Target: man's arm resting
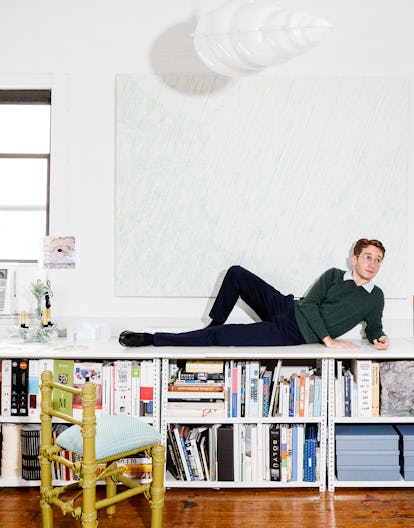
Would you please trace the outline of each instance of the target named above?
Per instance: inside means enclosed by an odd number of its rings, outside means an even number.
[[[322,339],[323,342],[325,346],[329,348],[350,349],[356,349],[360,347],[357,344],[346,341],[331,338],[330,336],[326,336],[326,337]]]
[[[330,336],[326,336],[323,340],[324,345],[329,348],[350,349],[355,349],[360,347],[357,344],[346,341],[331,338]],[[386,350],[390,344],[388,336],[383,335],[378,338],[373,340],[373,345],[375,349],[380,350]]]

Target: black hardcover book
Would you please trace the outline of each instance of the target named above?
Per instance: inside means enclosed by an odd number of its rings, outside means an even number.
[[[22,466],[22,478],[26,480],[40,480],[40,465],[39,460],[40,438],[40,426],[25,426],[21,432],[21,444]]]
[[[280,462],[280,424],[271,424],[269,431],[269,456],[270,478],[271,481],[281,481]]]
[[[171,473],[175,479],[180,480],[185,480],[185,475],[183,466],[174,435],[171,429],[172,425],[170,424],[167,429],[167,434],[168,438],[167,443],[168,447],[167,458],[167,468]]]
[[[234,452],[233,429],[233,425],[223,425],[217,429],[217,469],[218,473],[217,478],[218,481],[234,481]]]
[[[11,386],[11,416],[28,416],[28,366],[29,364],[27,359],[12,359],[12,370],[11,375],[12,379]]]

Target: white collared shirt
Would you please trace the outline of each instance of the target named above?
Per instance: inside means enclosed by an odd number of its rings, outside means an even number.
[[[371,280],[365,284],[362,285],[363,288],[369,293],[371,293],[375,285],[376,284],[372,281],[374,280]],[[344,281],[349,280],[354,280],[352,275],[352,271],[349,270],[345,272],[343,279]]]

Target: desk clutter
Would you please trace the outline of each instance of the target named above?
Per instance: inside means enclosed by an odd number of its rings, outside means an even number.
[[[55,325],[52,321],[51,314],[51,304],[50,299],[53,295],[49,279],[45,283],[39,279],[32,284],[31,292],[35,298],[36,302],[36,307],[32,316],[29,321],[27,312],[23,310],[20,314],[20,318],[18,332],[19,336],[26,342],[45,342],[55,335]]]

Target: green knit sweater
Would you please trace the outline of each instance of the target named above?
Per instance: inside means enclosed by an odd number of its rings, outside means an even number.
[[[384,334],[382,327],[382,314],[384,306],[384,296],[382,290],[376,285],[370,293],[361,286],[357,286],[353,280],[343,280],[345,272],[339,269],[331,268],[324,273],[309,290],[305,297],[295,301],[295,314],[298,325],[306,343],[313,343],[320,342],[327,336],[335,338],[344,334],[363,321],[366,323],[365,332],[370,342]]]

